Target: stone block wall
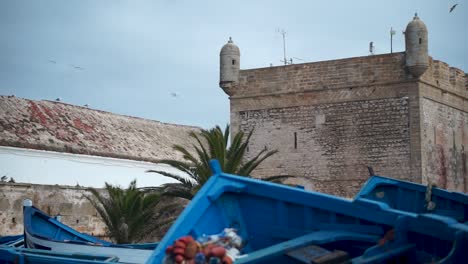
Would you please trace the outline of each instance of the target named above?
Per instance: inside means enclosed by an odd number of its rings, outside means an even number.
[[[42,185],[19,183],[0,183],[0,236],[22,234],[23,232],[23,224],[22,203],[24,199],[31,199],[34,205],[48,214],[54,216],[60,213],[62,216],[62,222],[81,232],[87,233],[98,237],[105,238],[105,226],[93,207],[83,195],[88,193],[85,188],[81,187],[50,185]]]
[[[353,196],[368,177],[367,165],[373,166],[378,173],[408,180],[411,174],[410,158],[409,101],[408,97],[361,101],[343,102],[327,104],[258,110],[242,111],[239,114],[241,130],[247,132],[253,130],[252,143],[249,147],[248,156],[253,156],[264,148],[280,150],[278,154],[268,159],[254,174],[259,177],[274,175],[292,175],[301,176],[298,183],[304,185],[309,189],[313,189],[344,196]]]
[[[431,182],[436,184],[440,187],[455,191],[468,192],[468,160],[467,156],[468,138],[468,82],[465,73],[461,70],[450,66],[446,63],[435,60],[431,60],[429,70],[422,76],[420,86],[421,115],[422,169],[423,183]]]
[[[468,82],[466,77],[466,73],[459,69],[452,67],[446,63],[436,60],[430,60],[429,68],[420,80],[421,129],[422,163],[422,182],[425,183],[431,182],[436,184],[440,187],[455,191],[468,192],[468,162],[467,157],[468,137]]]
[[[366,165],[372,166],[376,174],[413,181],[419,183],[427,183],[428,179],[438,180],[444,177],[445,187],[454,190],[465,190],[466,158],[467,134],[466,119],[468,107],[467,75],[461,70],[429,57],[429,68],[419,79],[415,78],[405,69],[405,53],[380,55],[257,69],[241,70],[238,84],[229,88],[231,107],[231,124],[233,132],[255,130],[248,151],[252,156],[262,149],[279,149],[279,153],[262,164],[253,174],[259,177],[287,174],[303,177],[295,182],[313,189],[349,197],[353,196],[368,176]],[[443,146],[430,140],[433,136],[428,131],[439,126],[438,138],[454,141],[456,145],[444,145],[444,158],[436,156],[434,149]],[[440,176],[444,166],[451,171]]]
[[[467,157],[468,137],[468,114],[458,109],[427,99],[422,99],[421,109],[422,109],[422,133],[423,179],[423,183],[431,182],[436,183],[439,187],[462,192],[468,192],[468,174],[467,169],[468,161]]]

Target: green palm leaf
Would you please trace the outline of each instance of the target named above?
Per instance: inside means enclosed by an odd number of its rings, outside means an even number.
[[[203,129],[198,133],[190,132],[189,137],[193,139],[192,150],[187,149],[179,145],[174,145],[173,149],[182,155],[184,161],[172,160],[163,160],[160,162],[169,165],[184,173],[186,177],[157,170],[149,170],[149,172],[157,173],[170,178],[174,179],[178,182],[166,184],[161,187],[163,195],[179,197],[190,200],[203,185],[212,176],[209,164],[210,159],[216,159],[220,162],[222,170],[227,173],[241,175],[249,177],[252,172],[264,161],[276,153],[276,150],[270,151],[263,150],[250,159],[246,159],[246,153],[253,131],[249,132],[246,137],[242,131],[235,134],[229,146],[230,127],[228,124],[223,131],[218,125],[209,130]],[[266,179],[271,181],[278,182],[292,176],[276,176]]]
[[[155,228],[158,223],[149,221],[154,214],[155,208],[160,202],[161,195],[158,193],[139,190],[136,186],[136,179],[130,183],[129,187],[125,189],[106,183],[105,185],[104,194],[93,188],[87,188],[91,195],[84,195],[88,199],[103,220],[108,230],[108,234],[116,243],[131,243],[139,240],[144,235],[143,230],[149,227],[147,225],[154,225]]]

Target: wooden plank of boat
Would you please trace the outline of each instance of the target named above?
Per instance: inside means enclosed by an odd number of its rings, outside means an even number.
[[[343,264],[347,262],[349,258],[348,253],[338,250],[330,251],[323,248],[315,245],[311,245],[306,247],[294,250],[287,253],[287,255],[297,260],[302,263],[313,264]]]

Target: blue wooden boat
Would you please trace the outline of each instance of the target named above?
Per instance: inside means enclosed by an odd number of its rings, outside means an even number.
[[[115,256],[123,262],[130,263],[145,263],[158,243],[136,244],[127,244],[123,245],[111,243],[107,241],[101,240],[89,235],[81,233],[62,223],[33,206],[31,200],[25,200],[23,205],[24,225],[24,238],[26,247],[34,249],[44,249],[62,253],[78,254],[93,254],[111,256]]]
[[[452,192],[429,185],[427,186],[410,182],[378,176],[372,176],[361,189],[355,197],[355,200],[364,200],[382,203],[392,209],[419,214],[424,214],[431,213],[450,217],[462,223],[468,223],[468,195],[457,192]]]
[[[23,247],[24,243],[24,236],[22,235],[14,235],[12,236],[6,236],[0,237],[0,246],[15,247]]]
[[[468,227],[450,218],[432,214],[417,214],[383,208],[378,204],[364,200],[356,202],[329,195],[308,191],[301,189],[223,173],[217,161],[212,161],[211,166],[214,174],[185,209],[154,251],[147,264],[158,264],[168,260],[167,248],[180,238],[189,235],[196,238],[219,233],[225,228],[234,228],[243,241],[240,256],[235,257],[235,263],[310,263],[317,255],[332,256],[336,252],[345,252],[348,263],[464,263],[466,256],[465,250],[468,246]]]
[[[5,264],[78,264],[101,264],[116,263],[119,259],[114,256],[109,256],[89,254],[69,253],[62,253],[45,250],[22,248],[16,248],[0,246],[0,263]]]

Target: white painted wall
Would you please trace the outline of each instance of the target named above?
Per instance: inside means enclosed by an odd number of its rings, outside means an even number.
[[[77,185],[89,187],[103,187],[105,182],[121,185],[123,187],[127,187],[131,180],[136,178],[138,187],[155,186],[176,181],[155,173],[146,173],[145,171],[150,169],[178,173],[178,171],[167,165],[144,162],[102,157],[35,150],[0,146],[0,176],[13,177],[16,182],[21,182],[39,184]]]

